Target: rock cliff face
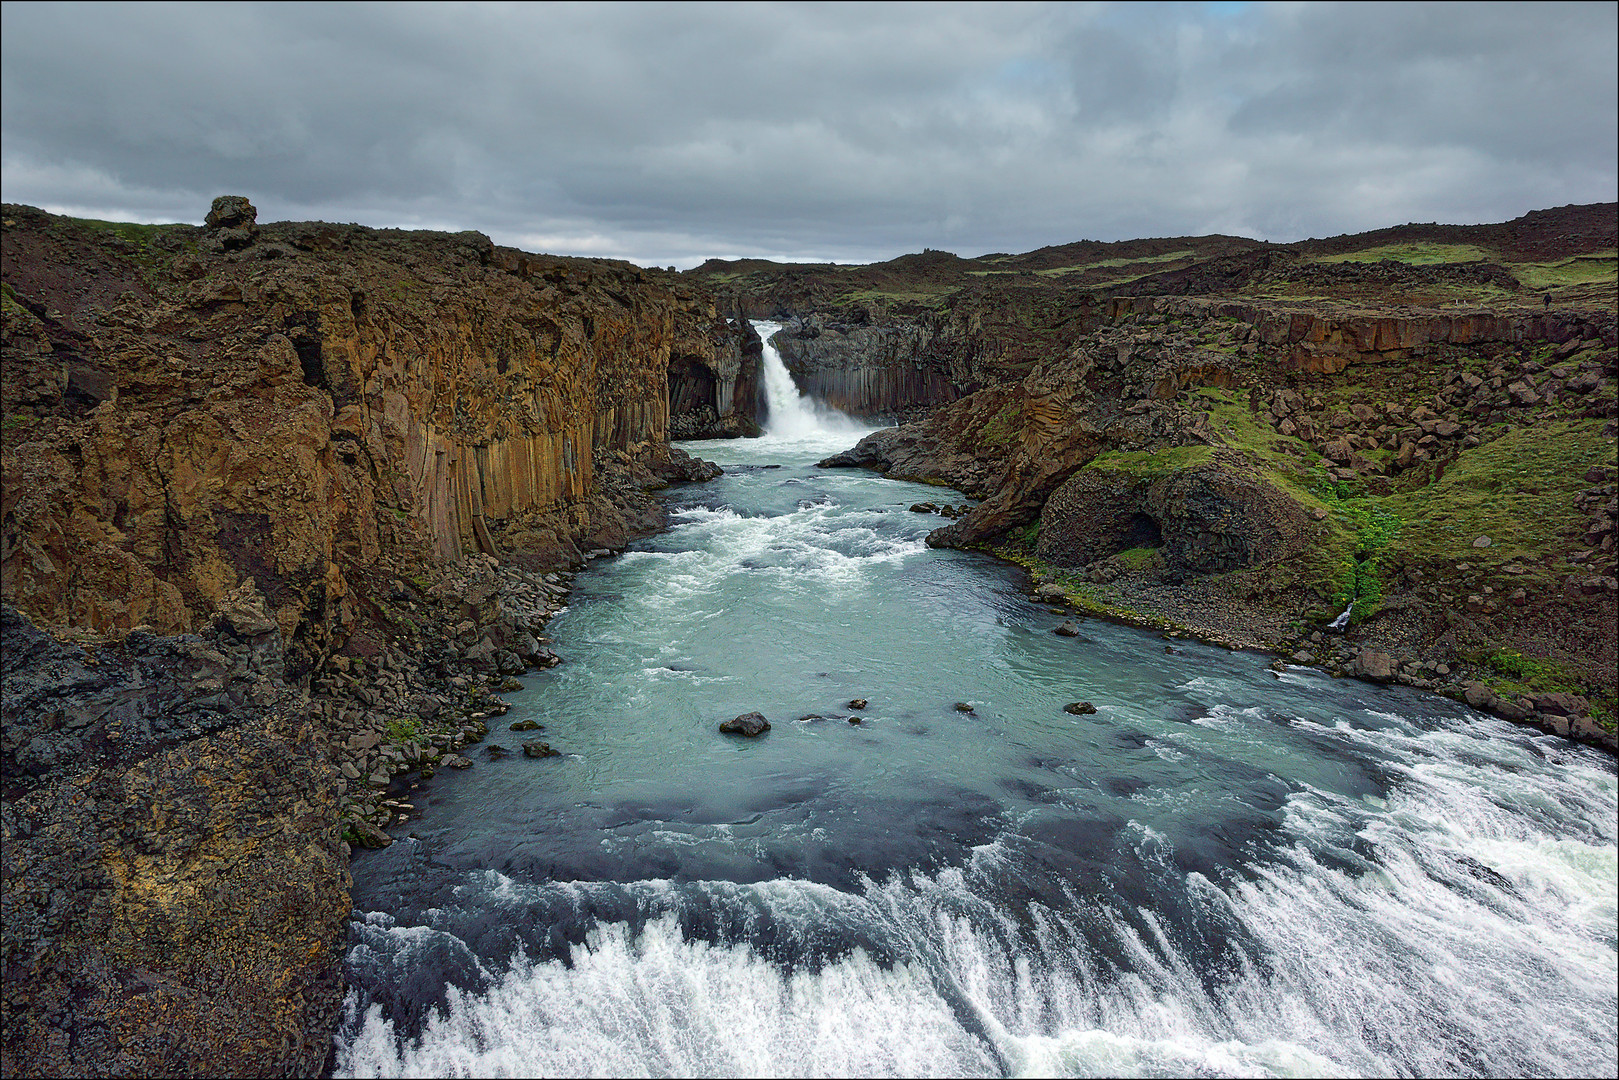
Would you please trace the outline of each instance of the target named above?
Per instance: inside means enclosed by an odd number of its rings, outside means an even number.
[[[1357,606],[1348,637],[1400,661],[1390,678],[1427,686],[1435,666],[1503,683],[1501,715],[1538,716],[1525,689],[1614,700],[1616,585],[1614,555],[1615,324],[1611,310],[1448,312],[1170,296],[1076,301],[1054,343],[1072,334],[1072,343],[1039,359],[1023,375],[968,394],[914,422],[878,432],[823,465],[869,467],[894,477],[947,484],[983,501],[928,537],[935,546],[989,547],[1060,577],[1098,611],[1161,612],[1157,625],[1201,627],[1213,636],[1360,671],[1321,630],[1353,600]],[[1575,728],[1552,715],[1544,724],[1562,733]],[[1030,333],[1017,348],[1037,348]]]
[[[645,497],[614,491],[611,474],[634,460],[668,468],[669,364],[724,371],[739,352],[709,301],[676,294],[634,267],[531,255],[496,247],[479,234],[433,235],[317,224],[185,228],[96,230],[26,208],[5,208],[4,591],[19,607],[46,622],[109,631],[146,625],[164,633],[191,630],[246,575],[257,579],[285,636],[294,673],[341,643],[356,616],[345,568],[387,560],[521,549],[536,559],[563,562],[624,533],[624,520],[652,509]]]
[[[813,313],[789,320],[775,339],[779,353],[802,391],[851,415],[873,418],[890,417],[948,402],[959,396],[947,370],[939,364],[933,348],[937,327],[915,322],[897,322],[892,324],[852,323]]]
[[[484,684],[528,663],[555,662],[513,612],[555,608],[549,570],[662,524],[649,488],[714,473],[667,444],[672,403],[729,404],[733,416],[750,393],[747,345],[706,296],[625,264],[535,256],[496,246],[480,234],[423,234],[314,223],[259,224],[247,199],[223,198],[201,228],[83,222],[4,206],[0,557],[5,609],[4,1066],[7,1075],[69,1073],[311,1075],[323,1067],[341,995],[339,960],[348,909],[343,820],[351,839],[378,841],[379,796],[397,767],[427,766],[480,734]],[[514,593],[494,627],[489,587],[452,589],[465,565],[496,566]]]
[[[688,287],[676,289],[688,316],[679,325],[685,331],[673,345],[669,367],[670,437],[678,439],[732,438],[758,435],[761,392],[759,365],[762,344],[745,314],[733,300],[727,306],[731,313],[728,319],[713,319],[714,300]]]

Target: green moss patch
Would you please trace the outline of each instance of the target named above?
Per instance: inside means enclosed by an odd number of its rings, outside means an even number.
[[[1489,442],[1462,452],[1438,480],[1417,489],[1388,497],[1383,504],[1408,524],[1390,549],[1415,565],[1463,560],[1486,566],[1515,562],[1532,568],[1540,565],[1546,552],[1569,546],[1568,538],[1584,530],[1586,517],[1575,505],[1576,496],[1589,486],[1583,476],[1592,465],[1612,464],[1612,444],[1601,438],[1602,419],[1583,418],[1512,429]],[[1482,535],[1491,538],[1489,548],[1474,548],[1473,542]]]
[[[1508,267],[1526,287],[1537,290],[1589,284],[1614,284],[1619,281],[1619,256],[1612,252],[1576,255],[1556,262],[1542,263],[1514,263]]]
[[[1322,263],[1376,262],[1388,259],[1413,265],[1430,265],[1500,260],[1499,254],[1491,249],[1471,245],[1424,242],[1413,242],[1384,245],[1342,254],[1319,257],[1311,261]]]

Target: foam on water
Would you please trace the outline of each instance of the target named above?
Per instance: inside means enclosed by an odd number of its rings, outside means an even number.
[[[1055,616],[960,573],[968,557],[925,548],[926,520],[883,480],[844,473],[822,481],[803,464],[815,433],[727,450],[763,498],[675,509],[672,530],[582,580],[576,608],[557,632],[569,662],[540,677],[555,711],[539,717],[598,769],[475,769],[442,808],[501,823],[492,840],[405,841],[355,863],[396,916],[371,911],[354,921],[347,1020],[338,1040],[338,1075],[1614,1075],[1618,996],[1619,784],[1610,758],[1393,688],[1354,686],[1302,670],[1244,680],[1240,658],[1189,644],[1167,657],[1153,640],[1089,627],[1079,640],[1050,635]],[[760,741],[717,738],[715,698],[730,716],[764,698],[777,729]],[[865,724],[791,723],[787,718],[870,693]],[[758,469],[775,452],[797,459],[798,475]],[[790,668],[807,672],[791,695],[769,698]],[[1060,711],[1078,696],[1100,706],[1087,718]],[[904,692],[955,663],[924,697]]]
[[[628,886],[649,918],[638,926],[600,920],[566,958],[534,963],[519,954],[480,992],[453,991],[414,1039],[400,1038],[379,1008],[353,996],[338,1059],[341,1075],[1156,1075],[1611,1074],[1615,1030],[1615,803],[1611,773],[1577,761],[1555,781],[1565,797],[1595,812],[1587,839],[1556,838],[1497,804],[1501,776],[1461,776],[1416,765],[1385,809],[1311,788],[1296,793],[1284,808],[1293,845],[1248,877],[1217,883],[1192,874],[1187,895],[1208,927],[1229,926],[1246,942],[1211,979],[1155,914],[1082,901],[1017,910],[1002,897],[1008,875],[1032,872],[1016,833],[977,847],[967,865],[868,881],[860,896],[789,878],[755,884],[646,882]],[[885,963],[860,947],[783,964],[762,955],[750,940],[707,941],[683,931],[680,914],[695,899],[746,912],[777,941],[804,938],[827,926],[860,927],[894,954]],[[465,896],[513,918],[557,901],[583,913],[607,886],[528,884],[483,872],[468,876]],[[448,932],[373,918],[361,949],[416,958]],[[1169,839],[1146,825],[1134,825],[1134,844],[1147,865],[1170,874]],[[1352,871],[1319,858],[1337,842],[1362,844],[1369,872]]]

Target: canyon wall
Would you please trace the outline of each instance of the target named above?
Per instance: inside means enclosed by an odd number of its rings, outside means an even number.
[[[354,617],[347,567],[520,549],[538,558],[565,562],[621,531],[625,499],[612,499],[600,471],[635,462],[667,467],[671,360],[736,376],[741,350],[709,300],[675,291],[632,266],[537,256],[497,247],[479,234],[434,235],[321,224],[269,224],[239,243],[230,229],[93,230],[25,208],[6,207],[3,578],[5,596],[41,622],[110,631],[144,625],[161,632],[190,631],[246,576],[255,577],[289,643],[293,671],[340,644]]]
[[[493,245],[484,235],[413,233],[317,223],[258,224],[246,199],[222,198],[204,228],[82,222],[15,205],[4,206],[0,562],[4,601],[4,1063],[7,1076],[68,1073],[312,1075],[322,1070],[341,1002],[349,881],[338,819],[352,773],[339,773],[338,743],[374,745],[388,726],[417,722],[308,697],[351,671],[384,681],[390,701],[415,657],[386,644],[423,628],[397,612],[406,581],[422,597],[454,562],[498,557],[520,573],[573,563],[662,523],[649,488],[713,473],[669,445],[672,365],[736,402],[747,395],[746,345],[708,297],[627,264],[537,256]],[[482,616],[470,599],[441,613],[446,625]],[[385,694],[366,684],[360,701],[375,707]]]
[[[701,291],[678,286],[676,294],[682,302],[683,311],[693,316],[679,321],[680,334],[673,345],[669,367],[670,437],[680,439],[728,438],[759,435],[762,391],[759,361],[762,345],[747,316],[733,296],[718,302],[728,317],[714,320],[711,313],[717,301]]]
[[[1132,320],[1229,320],[1248,328],[1240,344],[1286,349],[1288,365],[1299,371],[1333,373],[1353,363],[1410,360],[1438,347],[1601,339],[1607,323],[1579,311],[1512,312],[1472,311],[1399,313],[1328,302],[1309,304],[1163,295],[1105,297],[1042,285],[997,284],[962,290],[936,308],[915,306],[899,312],[855,306],[805,308],[785,315],[777,346],[800,388],[846,411],[868,417],[910,416],[993,385],[1021,379],[1047,358],[1065,353],[1101,330]]]

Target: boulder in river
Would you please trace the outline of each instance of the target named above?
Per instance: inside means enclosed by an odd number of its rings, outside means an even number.
[[[459,769],[464,769],[469,767],[474,763],[468,758],[459,754],[449,754],[442,759],[441,764],[445,767]]]
[[[771,729],[771,723],[761,714],[757,712],[750,712],[720,723],[721,732],[740,734],[751,738]]]
[[[511,731],[530,731],[543,730],[543,725],[531,719],[527,719],[516,722],[509,726]]]
[[[493,759],[498,759],[509,755],[511,751],[507,748],[496,744],[491,744],[485,748],[488,756]]]
[[[367,821],[360,820],[348,825],[355,838],[356,846],[371,849],[380,849],[390,846],[393,842],[393,838],[384,831]]]
[[[560,752],[552,748],[547,742],[535,739],[522,742],[522,748],[526,757],[539,758],[555,756],[560,756]]]
[[[1052,630],[1058,636],[1073,637],[1078,636],[1079,632],[1077,624],[1074,620],[1066,620]]]
[[[957,701],[954,706],[955,710],[965,713],[974,713],[974,708],[970,703]]]
[[[1081,701],[1079,702],[1072,702],[1064,706],[1064,711],[1071,714],[1078,715],[1085,715],[1097,713],[1097,709],[1095,705],[1087,701]]]
[[[854,698],[847,703],[849,708],[857,710],[862,710],[866,708],[868,704],[867,699],[861,698]]]

